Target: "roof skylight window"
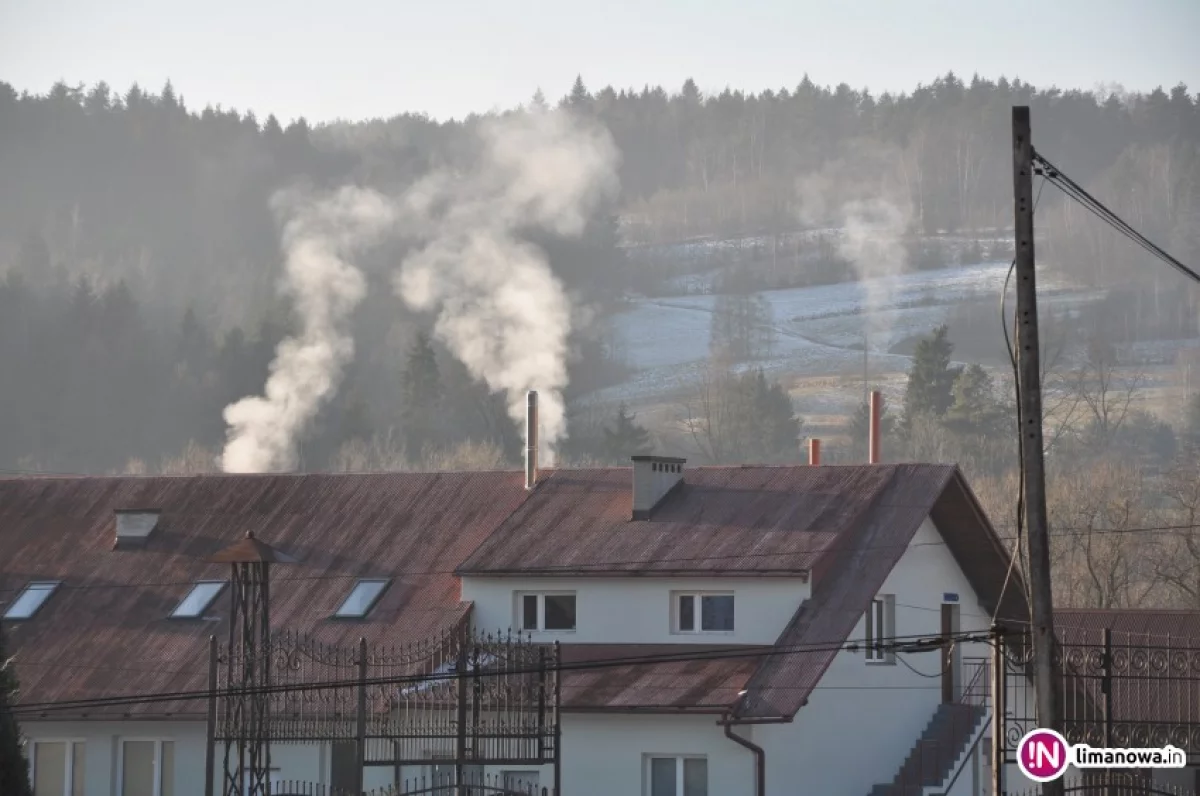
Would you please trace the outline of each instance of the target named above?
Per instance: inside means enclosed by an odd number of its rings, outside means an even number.
[[[390,581],[379,579],[362,579],[357,582],[352,590],[334,614],[336,618],[361,618],[367,615],[388,585]]]
[[[33,617],[60,584],[60,581],[37,581],[29,583],[26,587],[9,606],[4,615],[4,619],[13,620],[25,620]]]
[[[210,606],[226,585],[224,581],[203,581],[196,583],[172,613],[170,618],[200,618]]]

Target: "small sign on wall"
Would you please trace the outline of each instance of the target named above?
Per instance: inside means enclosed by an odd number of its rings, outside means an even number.
[[[947,592],[943,594],[943,603],[959,603],[959,595],[956,593]]]

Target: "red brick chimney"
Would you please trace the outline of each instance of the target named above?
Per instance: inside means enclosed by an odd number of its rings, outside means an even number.
[[[881,426],[882,397],[880,391],[876,390],[870,393],[870,402],[869,407],[870,413],[869,436],[869,464],[881,464],[880,442]]]
[[[820,463],[820,457],[821,443],[819,438],[809,438],[809,464],[813,466],[818,466]]]

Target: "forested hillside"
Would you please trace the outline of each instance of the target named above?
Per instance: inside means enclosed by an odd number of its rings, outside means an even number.
[[[279,230],[269,202],[276,189],[299,182],[330,188],[353,183],[396,192],[435,165],[470,165],[470,134],[483,117],[440,123],[415,115],[320,126],[218,108],[196,109],[170,84],[157,91],[57,85],[45,95],[22,94],[0,82],[0,274],[0,368],[6,375],[0,397],[0,468],[81,471],[187,466],[186,454],[207,462],[224,439],[223,406],[261,389],[275,345],[290,327],[289,307],[276,296],[280,264]],[[604,319],[629,289],[647,284],[634,247],[702,236],[767,235],[839,223],[841,201],[879,194],[905,205],[910,235],[992,236],[975,230],[1007,226],[1011,212],[1010,105],[1031,104],[1038,148],[1182,259],[1200,262],[1200,112],[1185,86],[1134,95],[1038,89],[1016,80],[960,79],[949,73],[907,94],[874,96],[844,85],[826,89],[803,79],[793,87],[753,94],[728,90],[704,93],[690,80],[680,89],[590,90],[581,79],[561,104],[604,123],[620,149],[621,196],[596,212],[582,240],[538,238],[559,277],[593,319],[575,331],[570,398],[624,378],[623,364]],[[304,467],[323,468],[370,462],[496,463],[518,455],[517,431],[498,404],[435,344],[416,335],[429,321],[406,310],[381,282],[403,251],[382,249],[361,263],[374,287],[354,321],[358,353],[341,390],[305,443]],[[1044,256],[1081,282],[1144,289],[1184,327],[1194,318],[1191,301],[1113,242],[1111,235],[1050,195],[1042,197]],[[593,427],[580,455],[620,458],[624,449]],[[608,430],[639,444],[638,428],[616,418]]]

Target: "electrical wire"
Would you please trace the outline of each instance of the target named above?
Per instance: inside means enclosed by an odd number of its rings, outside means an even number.
[[[383,686],[458,680],[465,677],[500,676],[541,673],[541,667],[498,671],[452,672],[370,678],[353,678],[315,682],[258,686],[253,688],[227,688],[193,690],[73,700],[62,700],[13,706],[12,712],[18,715],[39,714],[54,710],[82,710],[169,702],[192,701],[222,694],[228,697],[316,691],[363,686]],[[671,653],[647,654],[547,666],[544,671],[562,672],[582,671],[638,665],[654,665],[734,659],[770,658],[793,654],[861,651],[872,639],[856,639],[851,641],[804,644],[774,647],[763,650],[714,650]],[[989,642],[995,637],[991,631],[953,634],[947,637],[923,634],[889,636],[887,644],[874,645],[889,650],[919,643],[930,651],[938,651],[947,639],[953,642]]]
[[[1186,265],[1147,238],[1089,193],[1060,169],[1035,150],[1033,157],[1034,161],[1043,167],[1043,177],[1117,231],[1154,256],[1194,281],[1200,284],[1200,273]]]

